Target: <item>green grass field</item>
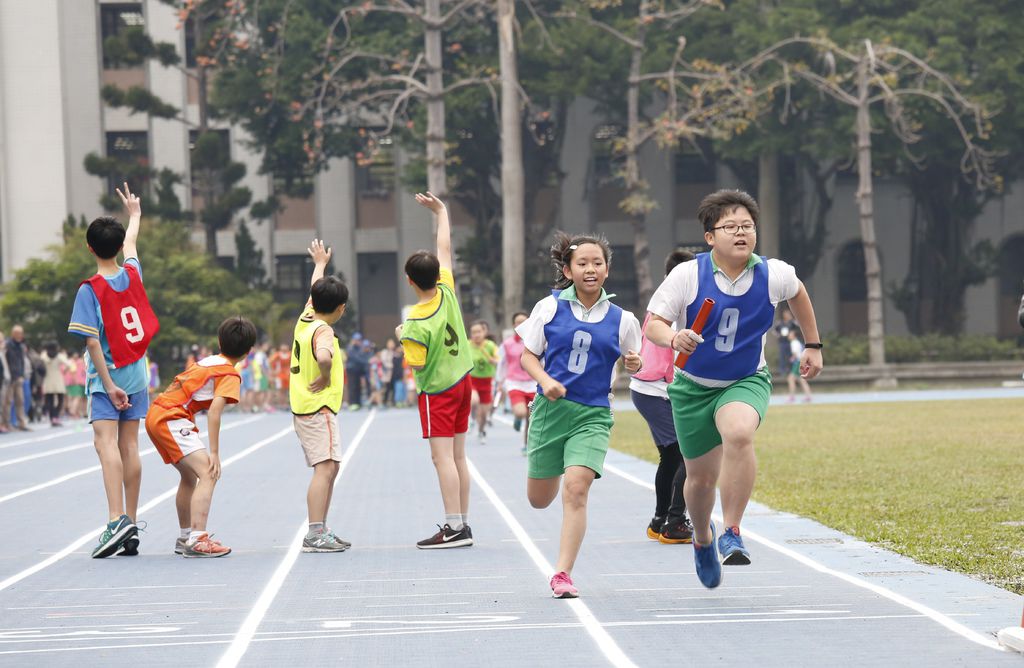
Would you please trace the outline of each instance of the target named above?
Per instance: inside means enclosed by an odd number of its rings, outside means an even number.
[[[753,498],[775,509],[800,514],[846,533],[926,563],[969,574],[1017,593],[1024,594],[1024,401],[994,400],[793,406],[772,406],[756,440],[759,470]],[[611,447],[656,462],[657,453],[643,419],[636,412],[617,412]]]

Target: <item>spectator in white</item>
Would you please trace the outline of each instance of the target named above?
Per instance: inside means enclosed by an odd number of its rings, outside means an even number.
[[[64,371],[68,363],[68,359],[64,352],[60,351],[56,342],[52,341],[47,343],[41,357],[45,367],[45,375],[42,387],[44,398],[44,405],[52,427],[61,427],[60,417],[63,413],[66,393],[66,386],[64,380]]]
[[[28,370],[26,360],[26,346],[24,342],[24,333],[21,325],[15,325],[7,342],[4,354],[10,375],[11,381],[4,389],[0,418],[0,422],[4,427],[11,428],[11,407],[13,402],[16,414],[15,428],[22,431],[28,431],[27,420],[25,413],[24,381]]]
[[[1024,296],[1022,296],[1021,304],[1019,308],[1018,317],[1020,325],[1024,328]]]

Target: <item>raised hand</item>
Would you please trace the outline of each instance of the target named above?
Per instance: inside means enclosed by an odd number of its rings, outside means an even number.
[[[436,214],[440,214],[445,208],[444,203],[429,192],[424,193],[416,193],[415,198],[416,202],[422,206],[429,209]]]
[[[314,239],[307,251],[317,266],[326,267],[329,262],[332,255],[332,250],[326,246],[322,240]]]
[[[130,217],[141,217],[141,199],[130,191],[127,182],[123,183],[124,192],[119,189],[115,189],[121,199],[126,211]]]

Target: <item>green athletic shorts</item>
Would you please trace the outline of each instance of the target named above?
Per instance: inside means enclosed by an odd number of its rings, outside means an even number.
[[[698,384],[680,374],[676,374],[676,378],[667,390],[672,406],[675,428],[681,452],[686,459],[694,459],[707,453],[722,443],[722,438],[715,424],[715,415],[723,405],[733,402],[745,403],[755,409],[763,422],[771,393],[772,385],[770,372],[766,366],[753,375],[739,380],[725,387],[706,387]]]
[[[528,477],[536,479],[550,478],[562,475],[567,467],[575,465],[588,467],[595,472],[598,479],[602,476],[603,463],[609,446],[610,432],[613,423],[610,408],[584,405],[563,398],[552,402],[539,393],[532,404],[527,445]]]

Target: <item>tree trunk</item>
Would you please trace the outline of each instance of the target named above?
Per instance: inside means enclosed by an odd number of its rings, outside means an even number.
[[[501,130],[502,228],[502,281],[503,293],[501,307],[503,321],[508,320],[514,312],[523,308],[524,261],[524,179],[520,105],[514,25],[514,0],[498,0],[498,21],[501,82]]]
[[[625,176],[627,197],[632,197],[644,194],[645,190],[641,177],[639,164],[640,102],[640,79],[645,35],[644,20],[647,14],[648,2],[643,1],[640,8],[640,24],[635,37],[638,45],[632,49],[628,86],[627,103],[626,172]],[[633,199],[633,209],[628,213],[633,230],[635,274],[637,283],[638,307],[645,310],[653,293],[653,285],[649,264],[650,249],[646,229],[646,213],[637,200]]]
[[[445,198],[447,194],[445,155],[445,109],[443,93],[442,31],[439,24],[442,17],[440,8],[441,0],[426,0],[424,17],[427,21],[424,32],[427,97],[426,160],[428,190],[439,198]]]
[[[867,295],[869,354],[869,365],[878,368],[880,376],[876,380],[876,385],[895,385],[895,379],[885,370],[885,353],[882,287],[873,213],[871,130],[868,97],[868,86],[870,46],[867,42],[867,51],[858,65],[858,100],[856,122],[858,172],[859,182],[856,196],[859,209],[859,221],[864,252]]]
[[[759,155],[758,194],[758,203],[760,210],[757,239],[759,252],[763,255],[771,258],[780,256],[780,186],[779,157],[776,152],[766,152]]]

